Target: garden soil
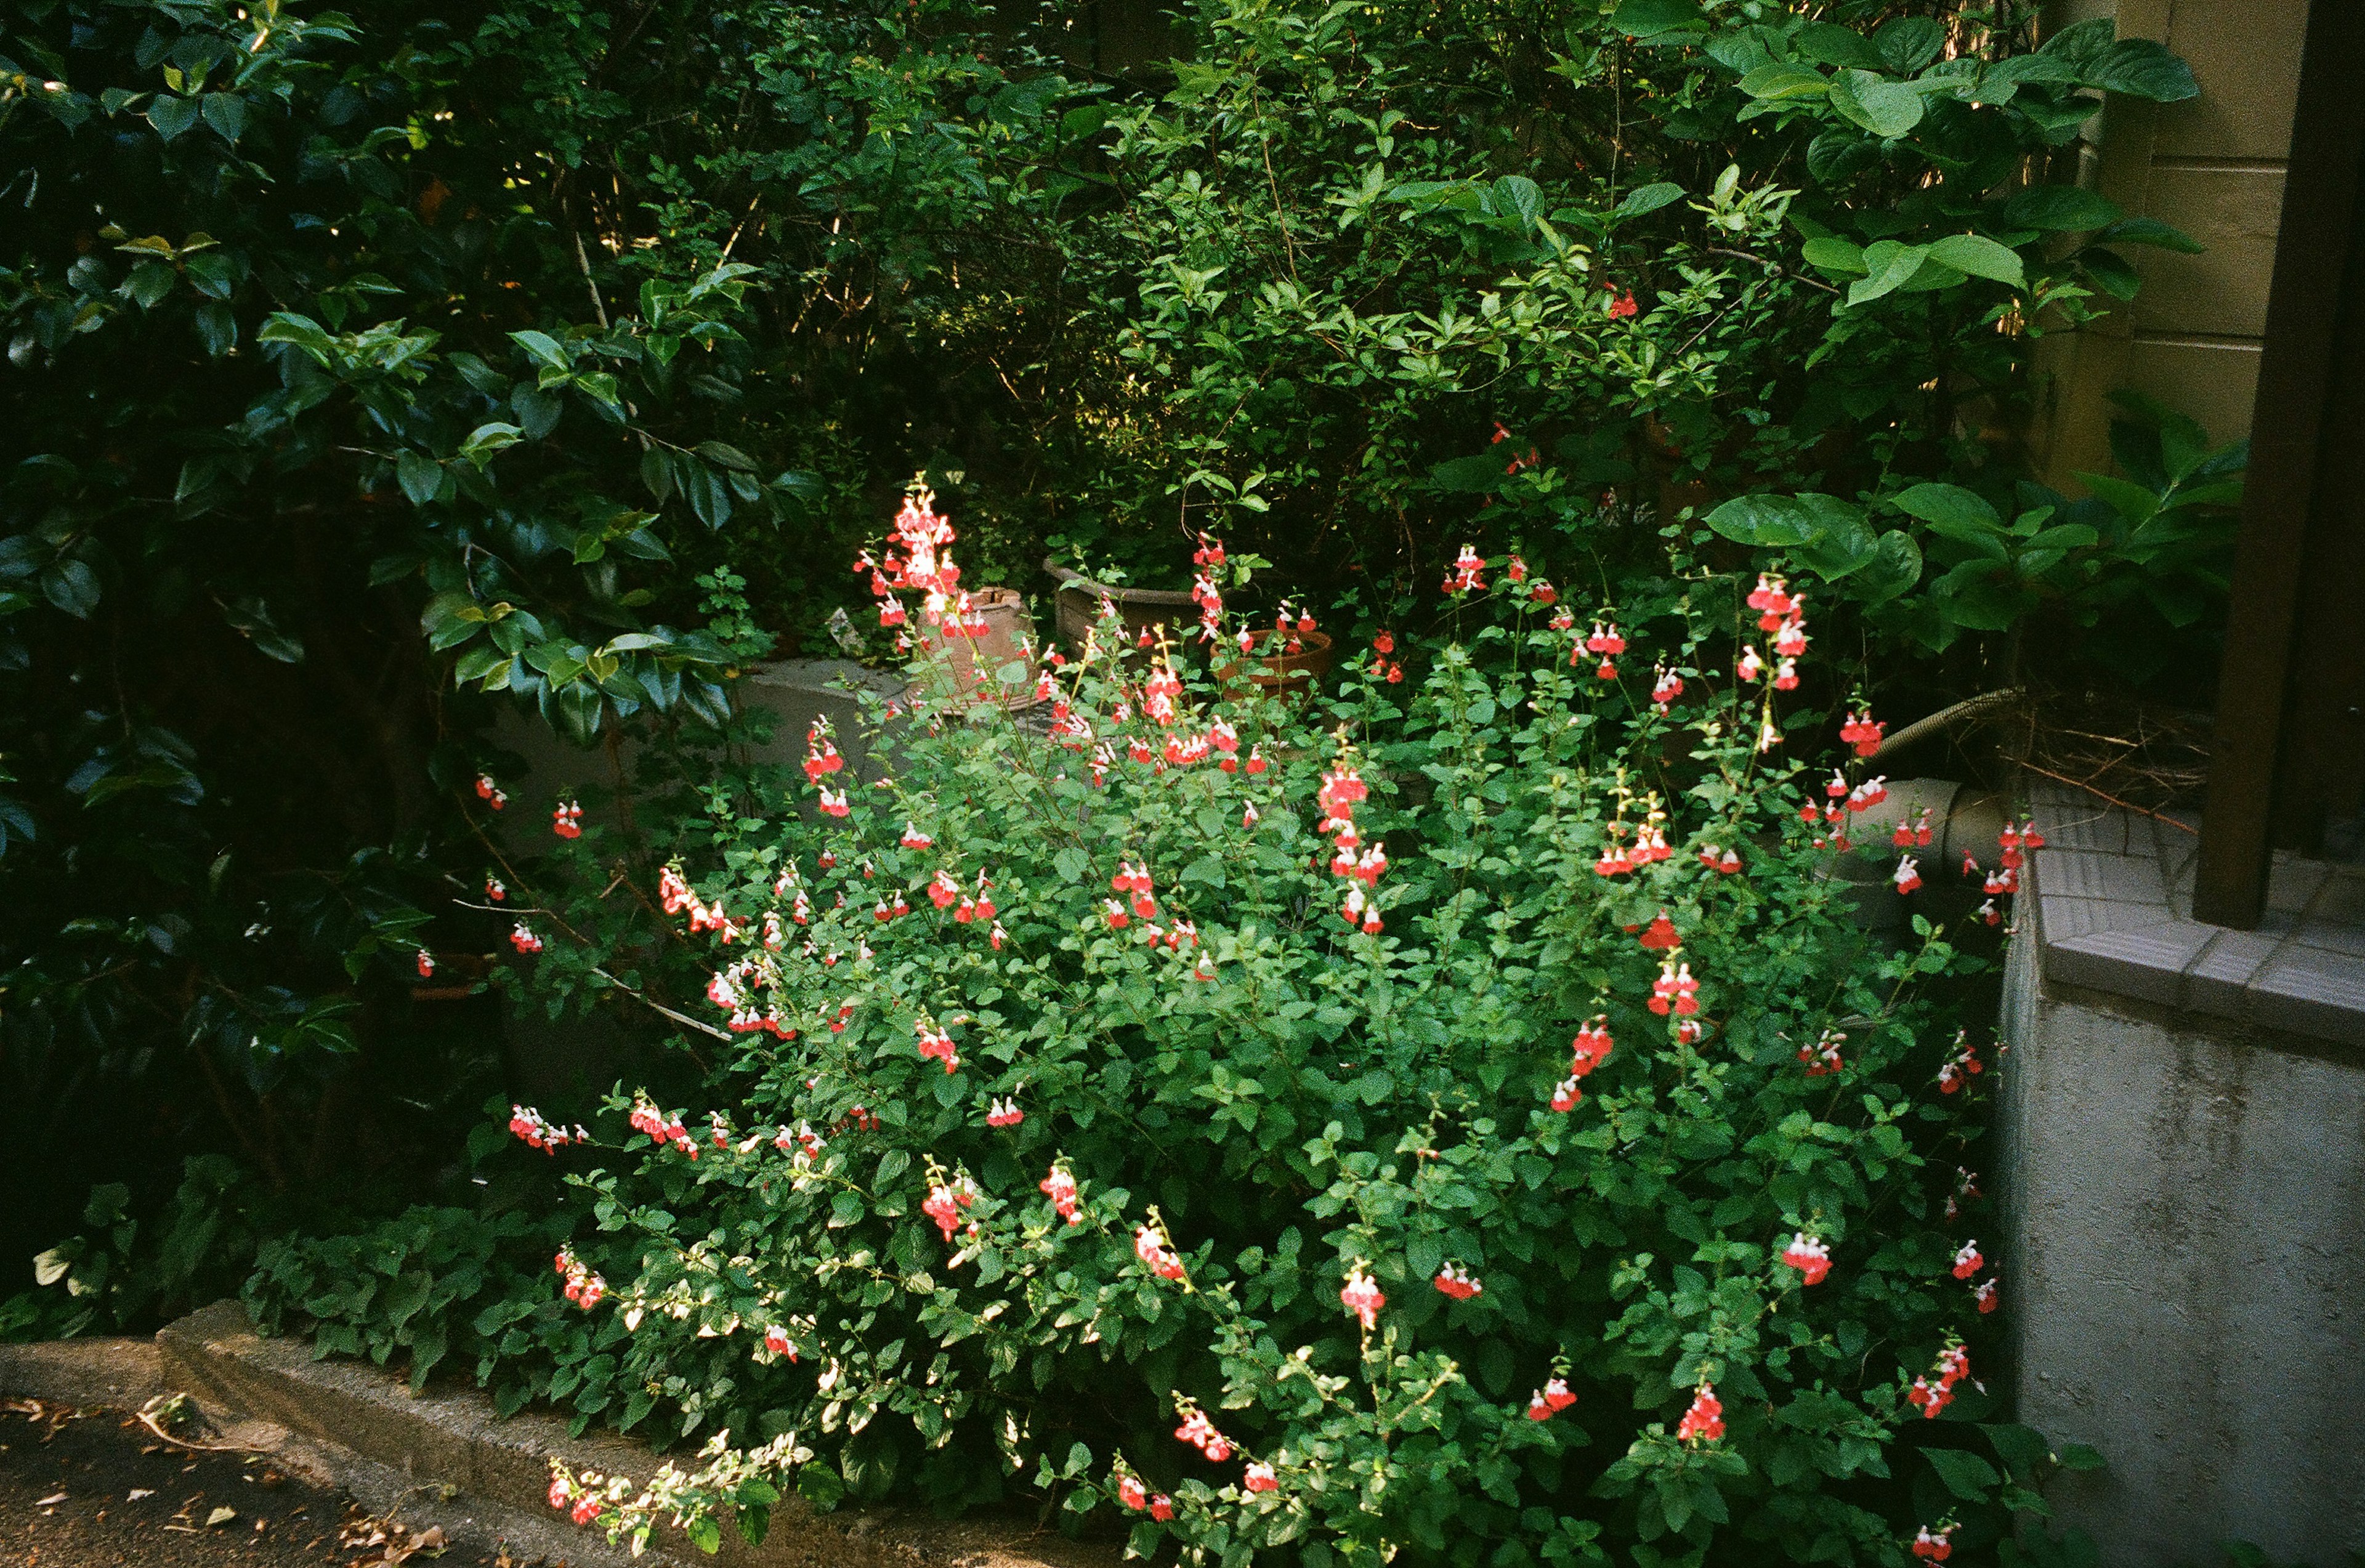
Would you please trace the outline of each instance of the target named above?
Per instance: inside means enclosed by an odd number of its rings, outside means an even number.
[[[560,1561],[514,1559],[498,1541],[462,1533],[448,1540],[435,1521],[432,1497],[396,1519],[372,1517],[342,1494],[292,1474],[267,1457],[235,1449],[209,1450],[165,1440],[129,1411],[0,1397],[0,1568],[357,1568],[361,1564],[440,1564],[443,1568],[566,1568]]]

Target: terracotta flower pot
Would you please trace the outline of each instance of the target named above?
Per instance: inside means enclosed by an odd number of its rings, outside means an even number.
[[[1115,604],[1129,644],[1142,630],[1165,625],[1177,642],[1198,621],[1199,608],[1188,591],[1159,590],[1100,584],[1046,557],[1043,569],[1060,584],[1056,597],[1058,638],[1070,655],[1080,655],[1087,634],[1098,622],[1103,600]]]
[[[1023,597],[1007,587],[991,586],[970,590],[970,604],[985,622],[987,630],[980,636],[947,639],[944,648],[956,691],[965,697],[992,701],[1005,711],[1015,711],[1035,705],[1033,668],[1020,646],[1031,630]],[[995,685],[995,674],[1014,662],[1029,663],[1029,673],[1020,683],[1005,688]]]
[[[1311,694],[1334,667],[1335,651],[1329,634],[1317,631],[1291,634],[1298,644],[1295,652],[1278,651],[1242,661],[1228,661],[1215,671],[1219,684],[1232,689],[1244,680],[1260,696],[1302,698]]]

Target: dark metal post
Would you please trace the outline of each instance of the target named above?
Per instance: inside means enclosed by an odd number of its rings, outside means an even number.
[[[2293,681],[2333,678],[2296,659],[2303,604],[2336,601],[2304,591],[2312,528],[2333,526],[2323,513],[2346,498],[2327,492],[2326,449],[2345,433],[2326,427],[2337,365],[2357,360],[2365,311],[2347,297],[2358,287],[2359,154],[2365,146],[2365,6],[2355,0],[2313,0],[2309,15],[2253,423],[2251,458],[2242,510],[2195,891],[2196,919],[2248,930],[2263,913],[2274,838],[2279,776],[2289,793]],[[2365,621],[2349,600],[2351,623]]]

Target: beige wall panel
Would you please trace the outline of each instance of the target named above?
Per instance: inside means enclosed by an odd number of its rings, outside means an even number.
[[[2206,431],[2213,444],[2221,444],[2249,434],[2261,351],[2257,344],[2222,344],[2138,339],[2129,346],[2122,384],[2140,390],[2195,420]]]
[[[2108,471],[2107,425],[2112,408],[2105,399],[2109,391],[2123,384],[2129,344],[2124,337],[2089,330],[2050,335],[2036,346],[2029,458],[2046,484],[2075,495],[2084,489],[2071,476],[2079,471]]]
[[[2191,63],[2202,90],[2200,98],[2162,107],[2158,123],[2154,156],[2281,160],[2288,155],[2307,6],[2305,0],[2174,0],[2166,42]]]
[[[2180,229],[2208,249],[2198,255],[2146,247],[2129,247],[2128,253],[2143,276],[2144,287],[2132,307],[2138,332],[2263,335],[2284,182],[2281,173],[2257,169],[2154,165],[2149,176],[2145,213]]]

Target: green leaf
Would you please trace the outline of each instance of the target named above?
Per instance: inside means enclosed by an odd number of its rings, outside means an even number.
[[[2069,185],[2042,185],[2026,187],[2013,194],[2002,206],[2001,216],[2002,227],[2051,232],[2091,230],[2114,222],[2124,216],[2121,207],[2098,194]]]
[[[1862,257],[1867,277],[1850,286],[1847,301],[1850,308],[1889,295],[1914,278],[1929,257],[1925,247],[1907,246],[1893,241],[1881,241],[1866,249]]]
[[[509,402],[523,432],[531,439],[539,440],[548,435],[559,423],[564,412],[564,400],[556,396],[521,386],[509,396]],[[646,456],[657,456],[662,463],[662,454],[654,450]]]
[[[1706,26],[1698,0],[1622,0],[1609,21],[1613,28],[1642,42],[1673,41],[1667,35],[1704,29]]]
[[[2109,48],[2115,37],[2116,24],[2113,17],[2106,15],[2075,24],[2054,34],[2040,46],[2040,53],[2059,57],[2074,66],[2080,66],[2097,57]]]
[[[224,140],[234,144],[238,140],[245,124],[246,107],[242,99],[232,93],[212,93],[205,95],[202,107],[203,118]]]
[[[1819,134],[1808,147],[1807,168],[1812,178],[1825,186],[1835,185],[1880,163],[1880,144],[1851,127],[1840,127]]]
[[[2092,1448],[2082,1444],[2070,1443],[2062,1445],[2054,1457],[2063,1468],[2077,1471],[2090,1471],[2104,1468],[2106,1462],[2102,1455]]]
[[[2099,543],[2099,535],[2093,528],[2084,524],[2061,524],[2045,529],[2029,539],[2023,548],[2026,550],[2067,551],[2072,549],[2091,547]]]
[[[531,357],[546,368],[566,372],[572,371],[572,359],[555,340],[538,330],[528,330],[510,333],[511,340],[527,352]]]
[[[1496,209],[1517,218],[1523,228],[1532,228],[1541,206],[1542,197],[1541,189],[1533,180],[1524,175],[1507,175],[1494,181],[1493,191]]]
[[[266,318],[257,334],[257,342],[263,344],[286,344],[301,349],[320,364],[326,364],[334,341],[318,323],[306,317],[286,312],[275,312]]]
[[[199,305],[194,315],[194,325],[200,341],[210,357],[219,357],[236,345],[238,334],[236,319],[228,306],[218,301],[207,301]]]
[[[1852,591],[1867,604],[1885,603],[1917,586],[1925,568],[1922,548],[1908,532],[1900,529],[1883,532],[1877,540],[1873,559],[1854,583]]]
[[[1794,47],[1805,57],[1832,66],[1878,69],[1888,62],[1874,43],[1849,27],[1819,21],[1801,28],[1792,39]]]
[[[1988,1501],[1990,1490],[2001,1482],[2002,1477],[1988,1461],[1968,1450],[1934,1448],[1922,1449],[1922,1453],[1951,1494],[1967,1502],[1981,1503]]]
[[[732,515],[733,504],[728,487],[720,475],[693,459],[677,456],[678,480],[695,514],[711,530],[720,530]]]
[[[846,1489],[841,1477],[834,1467],[819,1462],[811,1462],[799,1467],[796,1478],[797,1490],[816,1511],[826,1513],[834,1510],[844,1499]]]
[[[700,442],[694,450],[701,457],[727,469],[751,473],[756,471],[757,465],[753,460],[737,448],[718,441],[710,440]]]
[[[1844,511],[1823,510],[1817,534],[1799,548],[1800,561],[1824,580],[1837,582],[1859,572],[1876,562],[1879,541],[1864,521],[1861,512],[1851,508]]]
[[[404,494],[417,506],[424,506],[435,497],[443,483],[444,476],[443,467],[436,460],[420,452],[407,449],[398,454],[396,465],[398,482]]]
[[[1843,117],[1884,139],[1901,137],[1920,123],[1926,108],[1923,95],[1910,86],[1887,81],[1873,73],[1853,69],[1844,72],[1830,84],[1829,102]]]
[[[1939,22],[1925,17],[1896,17],[1877,29],[1870,40],[1889,71],[1900,77],[1912,76],[1937,60],[1945,46],[1945,31]]]
[[[2130,38],[2117,40],[2083,72],[2086,85],[2158,102],[2175,102],[2198,96],[2199,88],[2189,63],[2153,39]]]
[[[521,441],[523,432],[519,426],[494,420],[479,426],[463,442],[459,451],[481,471],[488,465],[494,455]]]
[[[2048,1445],[2041,1433],[2026,1426],[2010,1423],[1981,1424],[1979,1429],[1988,1436],[2008,1473],[2029,1474],[2048,1458]]]
[[[2004,523],[1991,504],[1977,493],[1958,486],[1937,482],[1926,482],[1913,486],[1891,498],[1890,503],[1907,514],[1933,524],[1961,530],[2001,534]]]
[[[1662,182],[1644,185],[1628,194],[1611,212],[1612,220],[1621,220],[1642,216],[1669,205],[1681,198],[1685,189],[1677,184]]]
[[[150,105],[146,118],[163,140],[170,141],[185,132],[197,121],[201,107],[196,99],[169,95],[160,94]]]
[[[1866,271],[1863,250],[1855,244],[1834,236],[1818,236],[1805,241],[1801,248],[1801,255],[1806,262],[1822,271],[1839,275],[1864,276]]]
[[[1995,241],[1980,235],[1967,233],[1947,236],[1931,243],[1927,250],[1930,259],[1963,273],[2001,283],[2017,289],[2024,286],[2023,266],[2018,253]]]
[[[56,608],[77,619],[87,619],[100,600],[101,589],[97,575],[88,564],[77,559],[64,557],[42,571],[39,580],[44,594]]]
[[[1810,492],[1793,496],[1760,495],[1739,497],[1720,505],[1705,518],[1710,528],[1723,536],[1758,548],[1785,549],[1818,542],[1834,529],[1862,528],[1862,510],[1836,497]]]
[[[150,308],[170,294],[178,279],[178,274],[173,267],[159,263],[146,262],[134,266],[126,282],[125,287],[134,301],[144,309]]]
[[[2097,243],[2131,243],[2174,251],[2190,254],[2204,253],[2206,246],[2174,227],[2156,218],[2138,217],[2112,222],[2095,236]]]
[[[2160,498],[2153,491],[2121,478],[2080,471],[2074,476],[2122,518],[2134,524],[2146,522],[2159,511]]]
[[[1776,101],[1822,95],[1831,88],[1831,82],[1816,71],[1788,63],[1773,63],[1760,67],[1743,77],[1739,84],[1741,91],[1754,99]]]

